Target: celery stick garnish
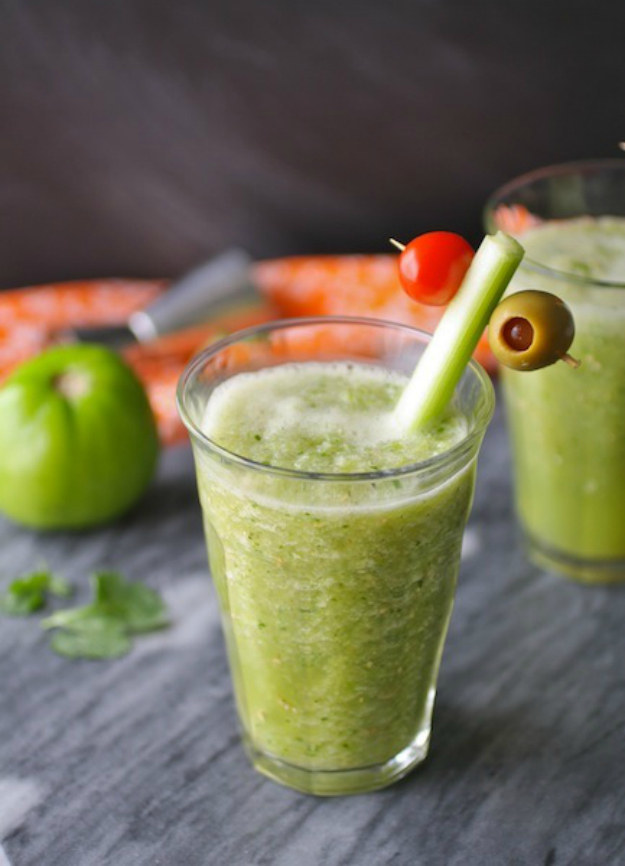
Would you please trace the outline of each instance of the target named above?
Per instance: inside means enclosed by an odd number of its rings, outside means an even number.
[[[404,430],[424,426],[444,411],[486,326],[493,311],[524,256],[524,248],[509,235],[499,231],[493,236],[487,235],[478,249],[459,289],[448,305],[408,384],[402,394],[393,413],[393,424]]]

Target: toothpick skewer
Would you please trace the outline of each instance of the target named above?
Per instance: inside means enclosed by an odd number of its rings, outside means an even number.
[[[399,250],[403,252],[406,248],[406,247],[407,246],[393,238],[389,238],[390,243],[394,246]]]
[[[562,362],[563,361],[572,368],[575,369],[579,368],[581,362],[577,359],[576,359],[568,353],[565,353],[561,358]]]

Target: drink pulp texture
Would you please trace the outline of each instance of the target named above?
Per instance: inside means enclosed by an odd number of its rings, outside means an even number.
[[[553,551],[574,559],[625,560],[625,289],[592,285],[592,280],[625,282],[625,218],[611,217],[581,218],[543,223],[520,236],[528,259],[562,272],[561,279],[522,267],[509,290],[532,288],[556,293],[572,308],[577,332],[570,353],[582,362],[576,371],[561,363],[528,374],[503,369],[505,395],[512,439],[519,515],[531,538]],[[575,274],[578,280],[565,276]]]
[[[427,748],[435,682],[453,600],[463,532],[474,484],[474,456],[430,487],[412,474],[363,481],[301,477],[251,469],[197,454],[199,487],[212,572],[219,595],[239,713],[248,739],[255,749],[295,766],[319,771],[359,768],[385,763],[420,738]],[[398,375],[364,365],[307,363],[287,365],[238,376],[219,386],[209,399],[202,431],[229,451],[270,465],[317,473],[366,472],[409,464],[443,451],[465,437],[467,420],[452,411],[426,437],[412,434],[398,441],[385,425],[406,379]]]

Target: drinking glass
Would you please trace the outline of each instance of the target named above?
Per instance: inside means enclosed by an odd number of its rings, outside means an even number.
[[[530,373],[502,368],[502,382],[511,441],[517,510],[531,557],[535,562],[586,582],[607,582],[625,580],[625,269],[604,280],[592,276],[595,265],[584,248],[566,237],[575,225],[594,235],[594,255],[620,257],[621,269],[625,261],[625,220],[602,220],[598,217],[625,218],[625,161],[601,160],[547,167],[519,177],[496,191],[485,205],[486,230],[504,229],[531,247],[508,290],[537,289],[555,293],[569,305],[575,320],[576,335],[569,353],[582,362],[578,370],[561,363]],[[539,257],[531,255],[532,243],[547,229]]]
[[[386,471],[334,474],[297,471],[258,463],[228,451],[203,433],[202,422],[208,401],[217,386],[238,374],[284,364],[326,361],[365,364],[409,374],[430,338],[411,327],[364,319],[322,318],[278,322],[243,331],[207,349],[190,363],[179,384],[178,406],[192,441],[211,572],[215,582],[244,744],[254,766],[269,777],[303,792],[326,795],[363,792],[391,784],[427,756],[438,669],[453,602],[463,533],[473,494],[476,457],[495,402],[491,382],[478,364],[470,363],[455,393],[454,404],[466,419],[466,433],[453,447],[423,462]]]

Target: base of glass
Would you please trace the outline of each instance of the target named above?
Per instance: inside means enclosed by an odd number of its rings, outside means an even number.
[[[525,531],[525,543],[529,558],[536,565],[547,570],[555,571],[579,581],[590,584],[605,584],[625,582],[625,559],[597,559],[585,558],[565,553],[549,546]]]
[[[386,763],[345,770],[313,770],[290,764],[274,756],[258,750],[247,736],[243,736],[244,745],[249,758],[256,770],[276,782],[300,792],[318,796],[337,796],[364,793],[387,787],[405,776],[425,759],[428,753],[430,738],[430,728],[420,732],[411,744]]]

